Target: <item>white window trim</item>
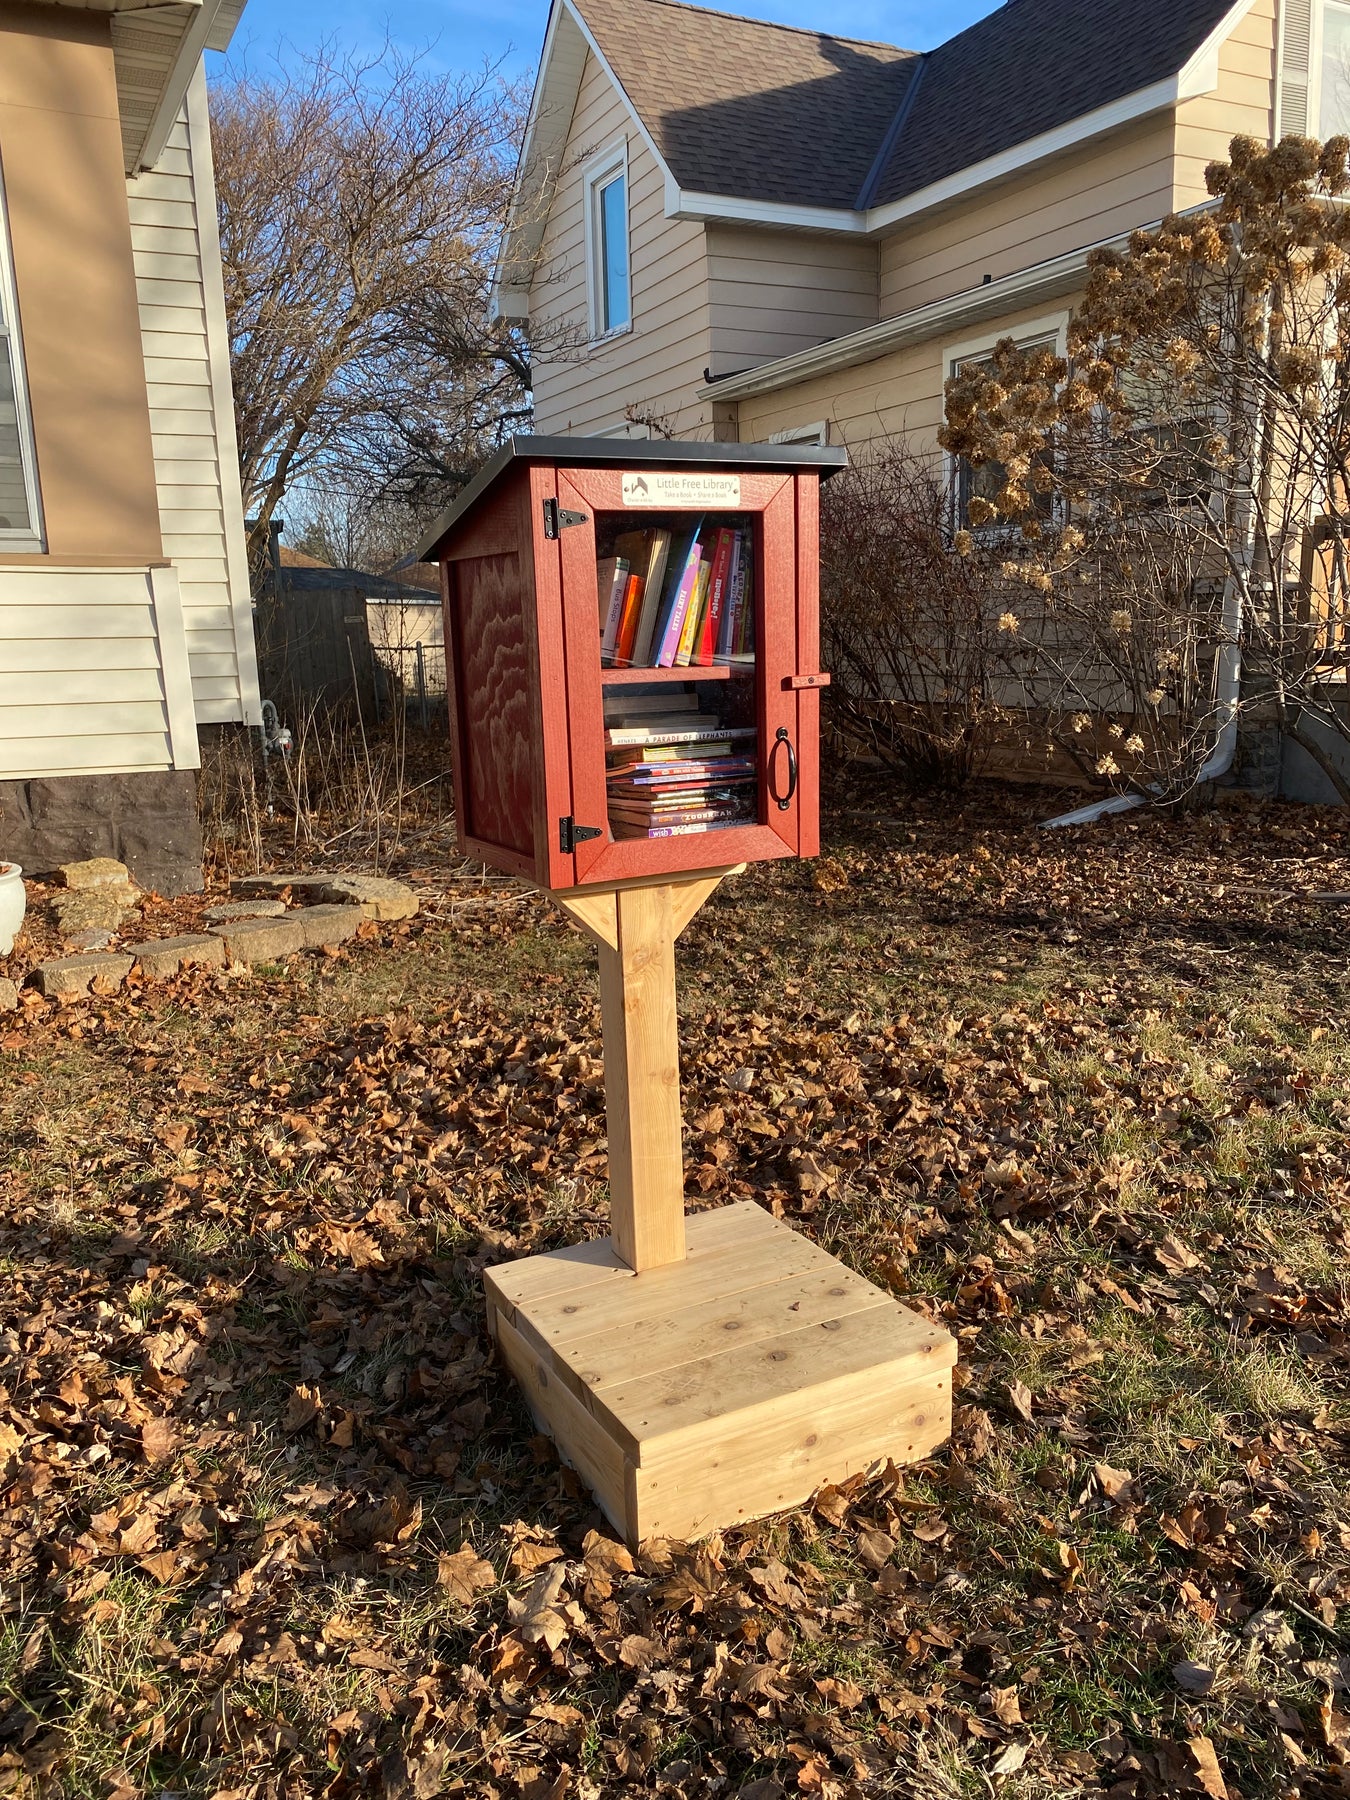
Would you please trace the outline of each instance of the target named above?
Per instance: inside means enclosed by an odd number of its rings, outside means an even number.
[[[794,444],[823,447],[829,444],[829,420],[821,420],[811,424],[791,427],[770,434],[768,441],[772,444]]]
[[[631,243],[631,186],[629,178],[628,142],[626,136],[591,157],[583,170],[583,196],[589,337],[592,345],[605,344],[633,330],[633,289]],[[628,282],[628,319],[624,324],[608,330],[604,329],[603,278],[600,266],[602,243],[598,223],[598,190],[617,174],[621,174],[624,182],[625,218]]]
[[[986,331],[977,336],[944,345],[942,352],[942,380],[944,397],[946,381],[957,372],[960,364],[990,354],[1001,340],[1011,338],[1020,349],[1040,344],[1052,344],[1056,355],[1066,357],[1070,313],[1064,310],[1046,316]],[[961,528],[958,515],[959,503],[958,458],[950,452],[943,451],[944,477],[948,499],[948,513],[953,530]],[[975,529],[994,536],[1008,533],[1013,527],[1004,522]]]
[[[0,551],[43,553],[45,546],[40,494],[37,477],[36,449],[27,389],[26,368],[12,261],[9,220],[2,179],[0,179],[0,339],[7,340],[15,398],[21,467],[30,521],[29,527],[21,529],[0,527]]]

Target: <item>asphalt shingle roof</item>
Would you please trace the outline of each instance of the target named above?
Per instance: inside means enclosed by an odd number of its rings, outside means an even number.
[[[851,208],[920,58],[899,48],[780,26],[666,0],[580,0],[581,9],[607,59],[682,188],[764,201]]]
[[[921,80],[892,151],[867,201],[881,206],[1178,72],[1232,8],[1232,0],[1008,0],[1000,9],[928,54]]]
[[[678,182],[686,189],[748,199],[843,208],[886,204],[1178,72],[1230,10],[1233,0],[1013,0],[928,54],[770,24],[669,0],[578,0],[587,22]]]

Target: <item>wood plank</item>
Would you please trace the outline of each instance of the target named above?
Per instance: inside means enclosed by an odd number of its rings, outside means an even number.
[[[603,948],[618,952],[618,933],[616,904],[612,893],[589,893],[579,890],[567,893],[556,893],[552,896],[559,908],[581,929]]]
[[[621,1448],[564,1385],[552,1377],[547,1364],[503,1316],[490,1320],[504,1362],[520,1386],[539,1428],[552,1438],[564,1456],[588,1484],[607,1517],[624,1536],[630,1533],[627,1502],[627,1472]]]
[[[877,1307],[893,1307],[890,1297],[860,1276],[837,1265],[831,1270],[812,1269],[754,1283],[734,1295],[718,1294],[698,1304],[681,1295],[678,1309],[649,1309],[643,1317],[588,1334],[576,1341],[554,1342],[555,1353],[566,1356],[581,1382],[598,1395],[645,1377],[703,1361],[728,1349],[744,1354],[750,1344]]]
[[[855,1378],[872,1369],[903,1370],[907,1377],[916,1377],[926,1365],[939,1370],[955,1360],[955,1341],[944,1331],[894,1303],[879,1307],[760,1340],[751,1347],[729,1349],[698,1362],[646,1376],[606,1389],[604,1400],[607,1409],[647,1454],[647,1444],[662,1439],[666,1447],[707,1435],[711,1422],[752,1406],[778,1404],[791,1411],[794,1395],[824,1383]]]
[[[945,1369],[907,1380],[879,1369],[863,1369],[854,1375],[813,1385],[795,1394],[787,1407],[775,1402],[734,1414],[713,1442],[706,1433],[646,1454],[635,1472],[636,1533],[640,1537],[696,1537],[737,1522],[801,1504],[826,1481],[837,1483],[890,1457],[898,1464],[916,1461],[930,1453],[950,1432],[952,1380]]]
[[[643,1334],[671,1329],[686,1312],[731,1307],[739,1295],[783,1282],[826,1274],[841,1267],[807,1240],[786,1229],[769,1239],[734,1241],[697,1248],[686,1228],[689,1251],[685,1260],[644,1272],[640,1281],[571,1287],[528,1301],[530,1329],[561,1359],[595,1361],[585,1346],[597,1338],[624,1333]]]
[[[683,1260],[686,1255],[673,925],[670,887],[657,886],[616,895],[618,947],[600,949],[600,981],[604,1039],[611,1213],[614,1245],[619,1256],[638,1272]]]

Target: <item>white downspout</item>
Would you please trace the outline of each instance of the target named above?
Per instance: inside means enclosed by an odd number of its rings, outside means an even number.
[[[1236,754],[1241,674],[1240,632],[1241,602],[1239,585],[1230,578],[1226,583],[1221,619],[1224,638],[1216,657],[1216,716],[1220,730],[1213,750],[1196,775],[1196,785],[1213,781],[1230,772]],[[1130,811],[1147,803],[1148,796],[1135,793],[1115,796],[1083,806],[1042,821],[1042,829],[1091,824],[1105,816]]]

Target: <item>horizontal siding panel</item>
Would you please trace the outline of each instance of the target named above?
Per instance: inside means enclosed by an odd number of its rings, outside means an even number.
[[[58,697],[61,707],[79,706],[88,709],[79,718],[97,719],[103,707],[115,701],[115,711],[137,703],[149,703],[153,710],[152,724],[162,722],[164,694],[157,659],[151,667],[74,669],[69,667],[48,669],[51,680],[36,690],[30,674],[17,670],[6,652],[6,669],[0,672],[0,718],[12,736],[15,711],[50,717],[52,703],[44,698],[42,705],[32,705],[36,691]],[[107,728],[97,723],[82,726],[83,730],[97,731]]]
[[[178,436],[203,438],[214,445],[214,421],[211,414],[180,409],[171,411],[154,407],[153,395],[150,416],[152,433],[164,433]]]
[[[137,285],[138,297],[142,307],[173,310],[178,309],[193,309],[202,319],[204,336],[204,305],[199,281],[151,279],[138,276]]]
[[[162,700],[117,702],[113,701],[69,703],[62,699],[40,705],[7,705],[0,708],[0,738],[42,740],[113,735],[150,735],[163,730],[165,715]]]
[[[197,635],[189,631],[187,635],[193,676],[194,693],[201,692],[200,683],[211,681],[221,681],[228,684],[228,692],[232,694],[235,690],[236,679],[233,641],[226,650],[215,652],[204,650],[198,642]]]
[[[35,603],[18,603],[0,597],[0,639],[53,640],[58,642],[76,636],[98,639],[142,638],[154,644],[155,639],[154,615],[150,605],[61,603],[45,598]]]
[[[200,700],[196,701],[195,709],[200,724],[227,724],[241,722],[243,715],[241,705],[237,694],[229,700],[218,701]]]
[[[17,674],[46,674],[64,678],[75,672],[97,672],[146,670],[153,671],[158,679],[159,661],[156,643],[148,638],[111,640],[104,638],[54,638],[47,636],[30,639],[8,637],[4,640],[3,663],[5,670]]]
[[[133,235],[133,247],[138,254],[143,251],[195,258],[198,253],[197,235],[195,229],[191,230],[166,226],[141,226]]]
[[[180,354],[173,358],[145,355],[146,380],[158,390],[161,384],[210,390],[210,372],[204,356],[194,358],[180,353],[188,348],[189,341],[180,336],[172,340]],[[163,399],[161,394],[161,404],[172,404]]]
[[[0,716],[0,778],[31,779],[75,773],[107,773],[166,770],[173,766],[167,732],[73,737],[45,740],[39,744],[30,739],[4,737],[5,721]]]
[[[192,692],[200,714],[201,702],[220,704],[237,703],[237,681],[232,664],[224,676],[214,676],[204,672],[200,674],[194,666],[192,681]]]

